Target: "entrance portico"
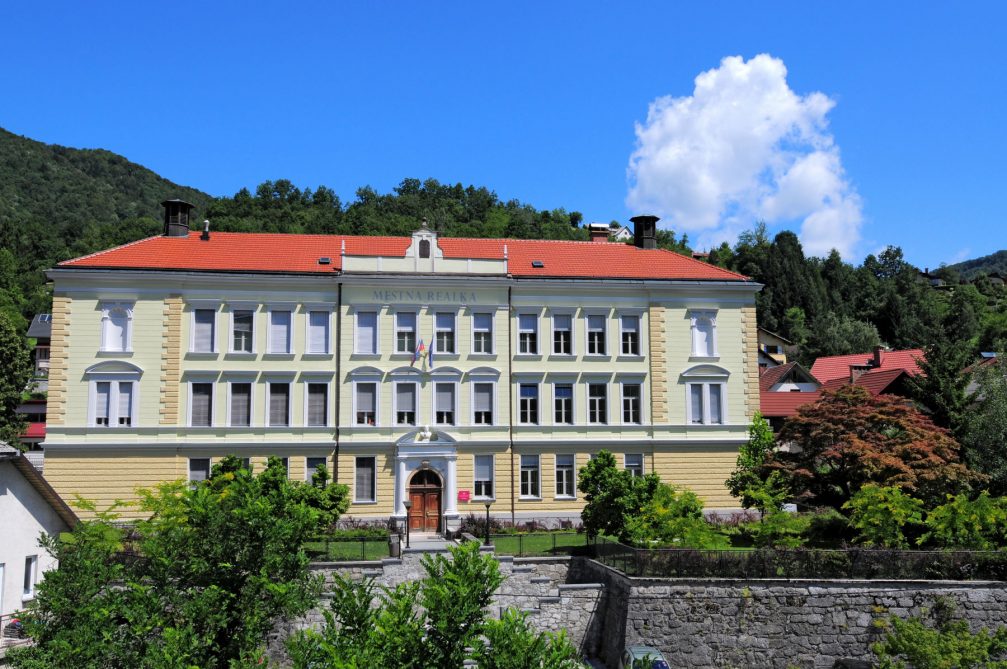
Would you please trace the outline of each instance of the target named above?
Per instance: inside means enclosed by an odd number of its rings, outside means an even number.
[[[435,472],[442,483],[443,494],[439,497],[442,513],[442,529],[455,532],[460,526],[460,516],[457,509],[457,452],[455,440],[443,432],[433,431],[427,426],[406,434],[397,443],[395,480],[394,517],[399,520],[406,520],[405,500],[410,499],[410,483],[416,474],[425,470]]]

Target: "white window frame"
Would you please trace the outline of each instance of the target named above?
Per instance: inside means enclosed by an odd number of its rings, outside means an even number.
[[[550,337],[550,355],[559,356],[566,358],[576,356],[577,349],[575,332],[577,319],[572,311],[556,311],[551,313],[550,318],[551,322]],[[556,317],[564,317],[569,319],[570,349],[570,353],[560,353],[556,351],[555,344],[555,336],[557,331],[556,322]]]
[[[378,500],[378,482],[377,457],[373,455],[355,455],[354,460],[353,485],[353,504],[376,504]],[[358,496],[357,483],[356,485],[357,477],[358,459],[371,459],[374,465],[372,470],[373,474],[372,483],[373,497],[369,499],[363,499]]]
[[[419,343],[420,317],[418,310],[414,309],[395,309],[393,316],[393,354],[413,356]],[[414,345],[412,350],[399,350],[399,332],[409,332],[409,329],[400,327],[399,322],[399,315],[406,314],[412,315],[414,320],[412,329]]]
[[[523,425],[533,426],[542,424],[542,397],[541,384],[539,381],[525,380],[517,380],[517,407],[516,424]],[[521,414],[522,410],[521,405],[522,402],[521,391],[522,386],[534,386],[536,391],[535,399],[536,403],[535,422],[526,422],[521,420]]]
[[[554,498],[558,500],[577,500],[577,469],[576,454],[560,453],[554,455]],[[573,463],[571,468],[572,476],[572,494],[560,494],[559,489],[559,457],[572,457]]]
[[[495,476],[495,454],[473,454],[473,499],[483,501],[495,501],[497,490]],[[476,479],[477,464],[480,457],[485,458],[489,458],[490,464],[490,476],[489,481],[492,488],[493,494],[489,496],[476,494],[476,482],[482,479]]]
[[[690,322],[691,326],[691,358],[698,358],[713,359],[719,357],[717,329],[717,311],[709,309],[705,310],[694,309],[689,311]],[[712,346],[705,351],[700,351],[698,347],[698,323],[703,320],[707,320],[711,323],[710,337],[712,341]]]
[[[515,330],[517,339],[515,343],[515,355],[520,356],[537,356],[541,354],[540,319],[540,314],[536,311],[519,311],[515,317],[517,322]],[[528,351],[521,350],[522,343],[521,336],[529,332],[534,334],[534,339],[535,345],[534,350]],[[534,319],[534,328],[531,330],[523,329],[521,323],[522,317],[530,317]]]
[[[695,381],[691,380],[686,382],[686,409],[687,425],[728,425],[728,411],[727,384],[726,380],[719,380]],[[722,421],[716,423],[711,421],[710,408],[710,387],[715,385],[720,387]],[[692,389],[693,385],[702,387],[703,416],[701,421],[694,422],[692,403]]]
[[[542,474],[542,459],[540,454],[520,454],[518,463],[519,483],[518,487],[519,499],[524,500],[542,500],[542,488],[541,484]],[[538,495],[525,494],[521,491],[524,484],[523,477],[524,468],[523,461],[525,457],[533,457],[536,459],[537,487]]]
[[[327,456],[305,456],[305,475],[304,480],[309,483],[312,481],[312,477],[316,468],[309,466],[308,461],[311,459],[323,459],[327,471],[329,467],[329,461]]]
[[[295,310],[294,306],[282,305],[270,305],[267,309],[267,332],[266,355],[271,355],[275,356],[284,355],[292,355],[293,351],[295,314]],[[276,312],[286,312],[290,314],[289,329],[287,336],[287,347],[285,351],[273,351],[273,314]]]
[[[228,339],[228,353],[232,355],[241,355],[248,356],[256,354],[256,336],[257,332],[256,323],[257,319],[256,317],[258,304],[243,304],[229,303],[228,308],[230,316],[229,320]],[[234,339],[235,317],[238,312],[250,312],[252,317],[252,327],[250,336],[251,340],[251,351],[239,351],[234,349]]]
[[[495,355],[495,347],[494,334],[496,322],[494,311],[481,311],[473,310],[470,317],[471,325],[471,355],[482,356],[488,356]],[[489,351],[475,351],[476,332],[489,332]],[[483,315],[490,317],[490,325],[489,330],[481,330],[476,328],[476,316]]]
[[[27,581],[28,589],[22,588],[22,602],[26,602],[32,600],[36,594],[36,588],[38,581],[38,554],[25,556],[24,562],[25,566],[25,572],[23,575],[23,584]]]
[[[434,318],[433,339],[431,343],[432,349],[436,355],[448,355],[446,356],[458,355],[459,346],[458,329],[458,313],[457,309],[435,309],[433,314]],[[453,333],[453,350],[449,351],[441,351],[437,340],[437,336],[439,332],[447,332],[448,330],[438,327],[437,321],[437,317],[442,314],[452,316],[452,327],[450,331]]]
[[[246,378],[227,379],[226,427],[255,427],[255,406],[256,388],[257,384],[253,375]],[[249,401],[250,405],[249,418],[249,424],[246,426],[233,424],[232,412],[233,384],[248,384],[250,387],[250,394]]]
[[[431,378],[430,384],[431,388],[431,403],[430,420],[429,424],[440,426],[449,426],[458,427],[464,425],[460,419],[459,407],[460,401],[459,393],[460,387],[460,383],[458,380],[438,378]],[[453,411],[454,423],[439,423],[436,421],[437,407],[436,401],[437,393],[437,386],[441,384],[450,384],[454,386],[453,401]]]
[[[352,380],[351,413],[349,426],[355,429],[374,429],[382,426],[381,406],[381,395],[382,383],[380,378],[376,377],[364,377]],[[375,389],[374,396],[374,424],[372,425],[357,422],[358,401],[358,386],[361,384],[373,384]]]
[[[644,409],[644,386],[643,379],[632,378],[619,381],[620,392],[619,413],[620,423],[624,425],[644,425],[646,420]],[[630,422],[625,420],[625,409],[624,405],[625,397],[625,386],[634,385],[639,387],[638,406],[639,422]]]
[[[486,427],[493,426],[499,424],[497,406],[497,379],[493,378],[471,378],[469,382],[470,412],[470,426]],[[489,384],[491,387],[490,407],[491,419],[490,423],[476,423],[475,416],[476,411],[475,406],[475,388],[476,384]]]
[[[191,479],[192,472],[192,468],[191,464],[193,460],[203,460],[207,461],[207,479],[203,479],[208,480],[212,474],[213,458],[209,457],[187,457],[187,480],[190,484],[199,482]]]
[[[574,379],[564,379],[551,382],[552,390],[551,394],[550,419],[551,424],[556,425],[576,425],[576,409],[577,405],[576,398],[576,392],[577,384]],[[570,386],[571,390],[570,405],[570,422],[560,422],[556,421],[556,401],[558,398],[556,392],[557,386]]]
[[[304,355],[309,356],[327,356],[332,355],[333,348],[332,305],[305,305],[304,314],[305,328]],[[311,349],[311,314],[316,312],[326,314],[326,325],[325,350],[321,351],[315,351]]]
[[[218,353],[219,330],[218,324],[219,305],[211,306],[207,304],[190,303],[189,334],[189,353],[209,355]],[[209,350],[195,350],[196,311],[213,311],[213,319],[211,329],[211,345]]]
[[[88,408],[88,426],[92,428],[129,430],[137,427],[139,423],[139,399],[140,389],[139,376],[126,376],[115,374],[90,374],[88,378],[89,391]],[[107,426],[98,425],[96,421],[97,403],[97,385],[100,381],[109,383],[109,413]],[[130,412],[130,425],[123,426],[119,424],[119,383],[132,383],[132,392]]]
[[[215,378],[211,377],[194,377],[187,380],[187,388],[188,396],[186,416],[186,424],[189,428],[206,429],[216,427],[215,415],[217,410],[217,382]],[[193,384],[208,384],[211,386],[210,405],[210,426],[193,426],[192,421],[193,391]]]
[[[303,386],[303,427],[321,428],[333,426],[333,386],[331,377],[324,375],[317,377],[313,377],[309,375],[304,375],[302,384]],[[309,386],[314,384],[322,385],[326,386],[325,424],[321,425],[311,425],[309,422]]]
[[[610,324],[610,316],[608,312],[586,311],[583,316],[585,341],[584,356],[588,358],[606,358],[611,356],[610,337],[609,338]],[[590,340],[591,336],[590,321],[591,317],[601,317],[603,320],[602,340],[604,347],[604,352],[600,353],[592,353],[590,347]]]
[[[132,339],[133,329],[133,321],[135,302],[113,301],[109,301],[100,303],[101,313],[100,347],[99,351],[103,353],[133,353],[133,343]],[[125,335],[125,348],[121,349],[117,348],[109,348],[107,324],[110,319],[110,312],[119,309],[124,310],[126,314]]]
[[[608,381],[594,380],[585,380],[584,384],[584,391],[586,403],[585,406],[585,420],[588,425],[611,425],[611,385]],[[592,385],[601,385],[606,388],[605,401],[605,420],[602,422],[595,422],[591,420],[591,397],[590,390]]]
[[[641,452],[636,452],[632,453],[623,453],[623,469],[629,471],[628,458],[631,456],[640,456],[640,476],[641,478],[646,475],[646,461],[645,454]]]
[[[266,427],[283,428],[294,428],[293,419],[293,383],[292,379],[286,379],[268,378],[264,379],[265,387],[265,402],[264,421]],[[287,421],[286,425],[273,425],[271,421],[271,406],[272,384],[284,384],[288,386],[288,392]]]
[[[353,310],[353,336],[352,347],[353,355],[360,356],[379,356],[381,353],[381,308],[376,306],[361,306]],[[371,351],[360,351],[357,347],[359,339],[359,317],[361,313],[375,314],[375,320],[373,346]]]
[[[643,316],[641,312],[635,311],[618,311],[617,316],[619,327],[619,345],[618,356],[625,358],[635,359],[644,357],[643,320]],[[632,317],[637,319],[637,326],[635,331],[637,336],[637,353],[627,353],[623,351],[623,336],[627,331],[624,327],[623,317]]]
[[[420,425],[420,412],[419,408],[420,398],[420,385],[418,381],[414,380],[394,380],[392,384],[393,398],[392,397],[393,409],[392,421],[396,427],[415,427]],[[398,403],[399,400],[398,391],[398,385],[412,385],[414,389],[413,395],[414,401],[413,411],[414,417],[412,424],[402,423],[398,423],[398,414],[400,410]]]

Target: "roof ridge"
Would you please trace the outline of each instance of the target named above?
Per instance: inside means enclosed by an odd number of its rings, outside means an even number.
[[[103,254],[127,248],[137,244],[161,237],[163,235],[155,235],[137,240],[114,247],[94,252],[86,255],[65,260],[56,264],[59,266],[93,258]]]

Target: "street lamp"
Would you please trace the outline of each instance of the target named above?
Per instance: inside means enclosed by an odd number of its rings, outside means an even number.
[[[485,546],[493,546],[490,537],[490,511],[491,501],[488,500],[484,502],[486,513],[486,519],[485,542]]]
[[[406,511],[405,526],[406,524],[406,548],[410,548],[410,537],[409,533],[410,529],[410,510],[412,506],[411,500],[406,500],[402,503]]]

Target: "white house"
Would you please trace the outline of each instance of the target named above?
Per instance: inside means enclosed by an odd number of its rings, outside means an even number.
[[[5,618],[20,609],[34,597],[36,585],[45,571],[55,567],[55,560],[38,545],[41,533],[55,534],[68,530],[76,524],[77,518],[75,514],[23,454],[5,444],[0,444],[0,548],[0,616]]]

